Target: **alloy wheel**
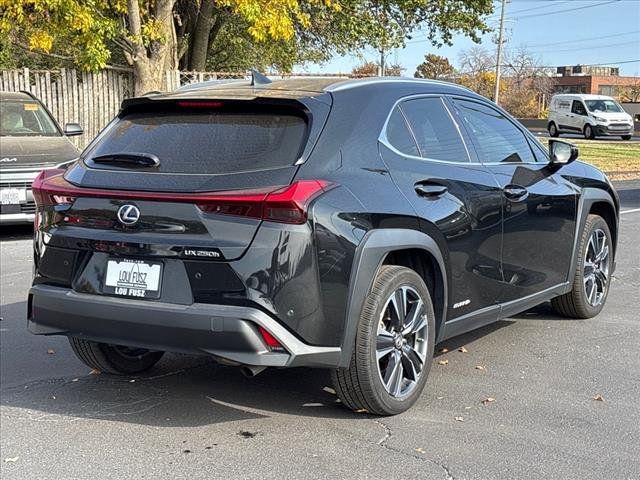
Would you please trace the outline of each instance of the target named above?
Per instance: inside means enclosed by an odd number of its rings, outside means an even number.
[[[605,232],[601,229],[596,229],[591,234],[589,238],[585,254],[583,275],[584,283],[584,289],[587,301],[593,307],[599,306],[605,298],[609,279],[609,267],[610,263],[609,248]]]
[[[380,316],[376,342],[376,356],[379,376],[387,392],[397,398],[404,397],[410,394],[416,386],[422,373],[426,357],[428,328],[428,324],[424,302],[416,290],[408,286],[401,286],[388,298]]]

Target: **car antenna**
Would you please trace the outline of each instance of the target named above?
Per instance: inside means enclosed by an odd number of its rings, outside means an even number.
[[[251,69],[252,80],[251,81],[251,86],[255,86],[266,85],[272,83],[272,81],[266,76],[261,73],[257,70],[255,69]]]

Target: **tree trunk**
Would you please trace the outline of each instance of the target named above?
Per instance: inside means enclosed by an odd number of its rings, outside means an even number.
[[[146,49],[142,39],[142,24],[137,0],[128,0],[129,29],[131,36],[132,51],[130,56],[134,71],[134,95],[141,95],[153,91],[160,91],[164,89],[165,70],[172,70],[177,68],[177,42],[172,12],[175,0],[157,0],[154,15],[155,19],[161,22],[162,41],[155,41]]]
[[[191,40],[191,46],[189,62],[189,70],[196,71],[204,71],[206,68],[206,63],[209,41],[209,35],[215,22],[214,7],[213,0],[202,0],[196,23]]]

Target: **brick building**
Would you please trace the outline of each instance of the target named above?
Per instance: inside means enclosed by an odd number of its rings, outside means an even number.
[[[623,100],[629,100],[638,101],[640,98],[633,98],[633,96],[640,97],[640,77],[622,76],[619,75],[619,69],[614,67],[601,67],[583,66],[579,65],[571,67],[558,67],[557,72],[558,76],[554,77],[554,89],[555,93],[576,93],[608,95]]]

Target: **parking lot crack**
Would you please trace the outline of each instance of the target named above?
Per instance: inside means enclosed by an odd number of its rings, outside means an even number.
[[[429,463],[438,467],[443,471],[446,480],[455,480],[448,466],[447,466],[436,461],[425,457],[425,456],[415,453],[411,453],[404,450],[393,447],[389,443],[393,436],[393,432],[390,426],[378,419],[373,419],[373,421],[385,430],[385,435],[376,443],[380,446],[392,452],[424,462]]]

